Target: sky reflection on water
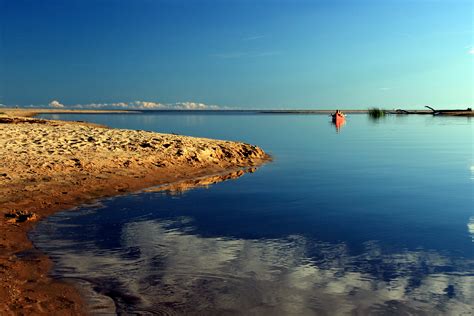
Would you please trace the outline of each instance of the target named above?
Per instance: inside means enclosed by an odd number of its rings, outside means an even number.
[[[151,192],[105,200],[99,209],[89,208],[55,215],[40,223],[32,235],[35,245],[54,258],[56,276],[73,279],[88,293],[95,311],[148,312],[166,314],[198,312],[206,314],[349,314],[435,314],[468,315],[474,313],[474,227],[472,167],[473,163],[472,128],[470,120],[440,119],[429,117],[391,117],[373,123],[364,116],[351,116],[337,135],[327,116],[236,116],[200,115],[198,119],[184,119],[177,114],[163,117],[149,114],[144,121],[139,116],[130,118],[129,127],[140,123],[143,129],[167,129],[171,125],[181,133],[199,136],[238,139],[257,144],[273,154],[275,161],[251,173],[225,176],[220,180],[237,179],[220,183],[215,178],[172,188],[172,193]],[[115,116],[109,120],[109,125],[124,123],[124,117]],[[269,128],[254,134],[255,123]],[[223,122],[236,129],[215,129]]]
[[[93,232],[84,242],[74,238],[41,240],[41,235],[35,238],[38,245],[52,255],[56,262],[55,274],[68,278],[86,280],[102,294],[113,297],[120,311],[133,312],[141,311],[176,314],[195,312],[209,313],[276,314],[308,315],[317,312],[328,312],[332,314],[359,313],[413,313],[462,315],[471,312],[474,295],[474,263],[472,259],[454,258],[428,250],[388,252],[376,241],[366,241],[358,254],[352,254],[345,243],[325,243],[295,235],[277,239],[240,239],[220,237],[203,237],[196,233],[191,217],[178,217],[172,220],[136,220],[123,224],[120,229],[120,247],[102,247],[100,230]],[[77,229],[66,224],[74,215],[64,213],[48,225],[44,225],[37,233],[43,235],[47,229]],[[97,311],[106,306],[114,310],[100,294],[94,293]],[[72,237],[63,231],[58,235]]]

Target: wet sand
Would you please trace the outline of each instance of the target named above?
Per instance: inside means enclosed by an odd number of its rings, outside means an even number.
[[[201,180],[205,176],[235,171],[229,178],[240,176],[243,168],[256,167],[271,158],[259,148],[248,144],[141,131],[112,129],[92,124],[43,120],[25,117],[35,115],[34,111],[11,110],[1,109],[0,120],[0,315],[17,314],[60,314],[67,315],[87,313],[80,294],[73,286],[47,277],[52,265],[49,258],[35,250],[26,235],[37,221],[51,214],[102,198],[132,192],[153,186],[180,183],[175,189],[179,191],[196,184],[214,183],[217,179]]]

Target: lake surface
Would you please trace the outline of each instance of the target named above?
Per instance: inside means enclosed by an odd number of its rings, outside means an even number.
[[[274,157],[274,161],[234,179],[185,191],[146,192],[103,200],[100,204],[57,214],[42,221],[30,235],[36,246],[55,261],[53,276],[75,282],[89,299],[94,313],[183,314],[307,315],[320,314],[434,314],[474,315],[474,121],[469,118],[421,116],[389,116],[375,122],[365,115],[351,115],[338,132],[325,115],[268,115],[249,113],[169,113],[151,112],[142,114],[72,115],[41,115],[46,118],[90,121],[115,127],[242,141],[258,145]]]

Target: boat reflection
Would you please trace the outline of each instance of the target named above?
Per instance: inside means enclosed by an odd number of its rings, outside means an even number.
[[[342,121],[333,121],[333,125],[334,124],[336,128],[336,132],[339,133],[341,129],[346,123],[346,121],[344,120]]]

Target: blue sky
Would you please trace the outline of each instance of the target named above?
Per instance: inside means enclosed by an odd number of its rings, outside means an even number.
[[[467,107],[473,104],[474,40],[474,1],[450,0],[303,1],[237,0],[204,1],[192,0],[29,0],[0,0],[0,105],[48,105],[53,99],[66,106],[80,104],[128,104],[135,101],[168,104],[191,102],[238,108],[366,108],[370,106],[414,108],[430,105],[437,107]]]

